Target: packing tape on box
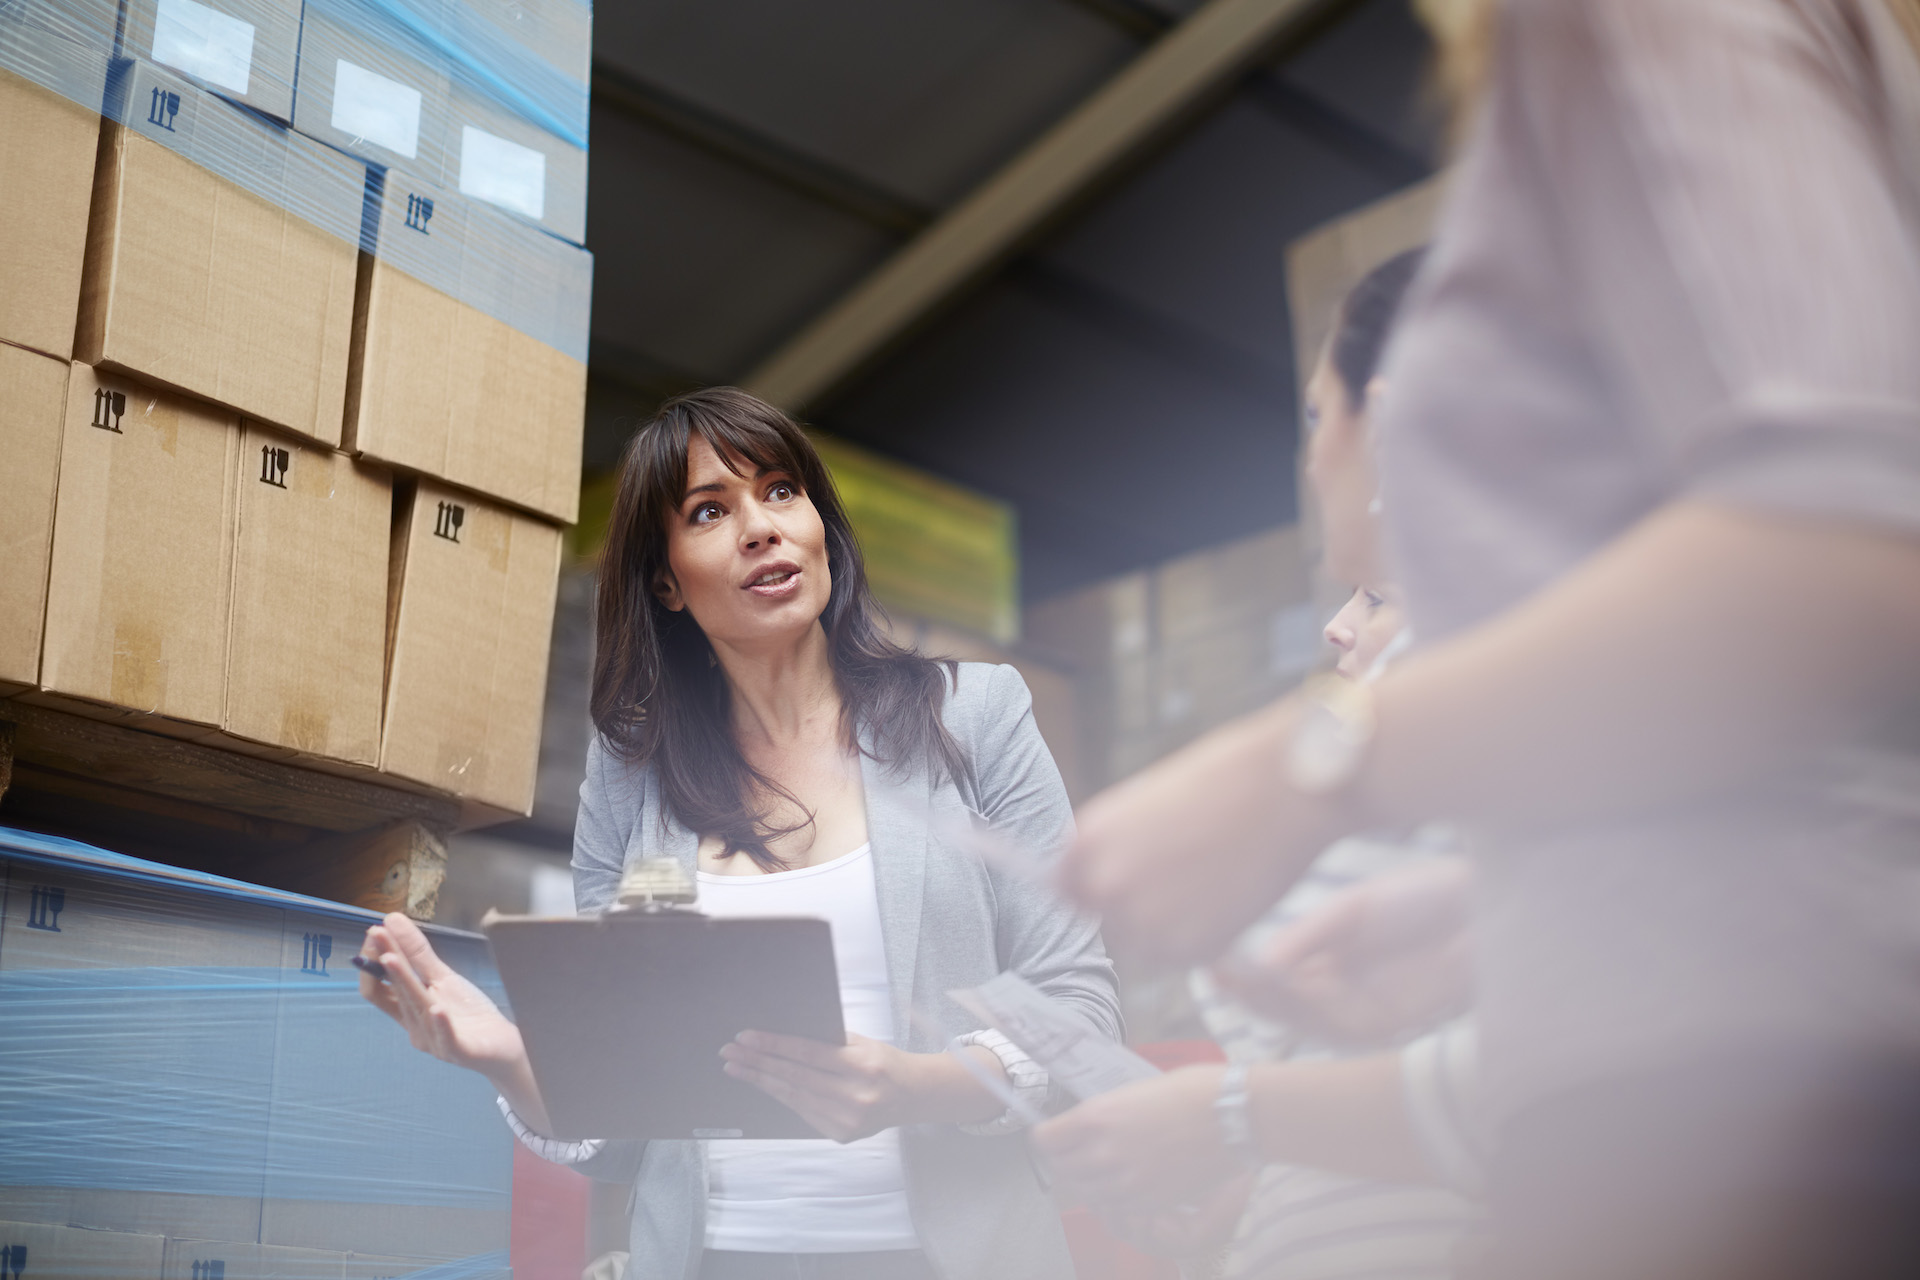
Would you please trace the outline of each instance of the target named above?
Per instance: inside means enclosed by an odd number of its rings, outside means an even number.
[[[476,5],[427,3],[417,0],[305,0],[306,12],[346,26],[445,71],[452,80],[580,150],[587,148],[589,84],[546,61],[502,29],[497,17],[525,14],[520,5],[502,6],[501,14],[491,16]],[[550,0],[543,8],[561,13],[580,32],[590,31],[591,7],[566,0]]]
[[[470,1210],[503,1215],[510,1209],[513,1142],[484,1079],[412,1048],[404,1031],[359,996],[357,972],[349,963],[375,913],[128,858],[70,842],[0,828],[0,867],[7,905],[0,933],[0,1132],[7,1134],[7,1158],[0,1162],[0,1202],[6,1186],[172,1193],[199,1196]],[[429,929],[441,955],[505,1007],[483,940],[456,931]]]
[[[592,256],[575,244],[584,232],[589,7],[572,0],[308,0],[303,9],[291,0],[128,0],[124,22],[116,0],[0,0],[0,67],[74,100],[284,210],[583,363],[587,356]],[[379,234],[388,197],[404,203],[410,238]]]

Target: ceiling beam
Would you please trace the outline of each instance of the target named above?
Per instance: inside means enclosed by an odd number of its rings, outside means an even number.
[[[1253,69],[1246,78],[1247,99],[1276,118],[1313,136],[1317,141],[1338,151],[1361,167],[1368,168],[1398,187],[1431,175],[1434,164],[1325,100],[1307,93],[1284,80],[1274,66]],[[1142,41],[1152,41],[1178,20],[1143,0],[1061,0],[1098,16],[1115,28]],[[1288,44],[1307,43],[1337,23],[1349,6],[1326,6],[1313,24],[1303,24]]]
[[[1180,21],[1178,17],[1141,0],[1067,0],[1137,39],[1153,40]]]
[[[1115,76],[766,359],[746,380],[748,390],[796,413],[857,372],[962,290],[1005,261],[1094,187],[1219,93],[1300,27],[1316,18],[1334,0],[1211,0],[1148,47]]]
[[[883,189],[853,173],[798,150],[720,114],[687,101],[600,58],[592,60],[591,104],[618,112],[796,194],[903,238],[917,234],[933,222],[933,211]]]

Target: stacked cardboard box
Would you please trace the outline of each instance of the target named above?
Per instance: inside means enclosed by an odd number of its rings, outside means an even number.
[[[412,1050],[403,1032],[359,999],[355,972],[346,963],[373,914],[194,875],[0,829],[0,1005],[9,1034],[0,1038],[0,1119],[9,1134],[9,1159],[0,1165],[0,1247],[26,1247],[28,1265],[8,1274],[240,1280],[259,1277],[402,1275],[461,1259],[477,1277],[505,1271],[513,1147],[483,1081]],[[435,948],[484,989],[499,989],[481,938],[436,930]]]
[[[390,171],[396,171],[503,210],[575,245],[585,239],[587,111],[592,8],[581,0],[395,0],[375,6],[359,0],[305,0],[292,122],[297,129]]]
[[[529,808],[562,522],[575,513],[590,258],[540,224],[583,218],[584,188],[569,205],[567,167],[493,149],[545,185],[488,183],[485,139],[466,170],[446,155],[456,80],[469,95],[516,66],[549,68],[497,95],[540,116],[568,97],[558,65],[574,55],[584,118],[585,10],[539,4],[466,8],[397,0],[378,14],[422,16],[439,56],[475,48],[405,158],[431,166],[408,179],[293,127],[306,16],[317,56],[344,7],[271,0],[12,0],[0,10],[0,219],[9,229],[0,264],[0,507],[0,693],[238,751],[455,793],[479,819]],[[349,957],[370,917],[314,901],[57,850],[0,832],[0,1122],[10,1137],[0,1169],[0,1272],[158,1277],[394,1277],[453,1262],[463,1276],[504,1272],[511,1145],[482,1083],[428,1060],[359,999]],[[442,952],[477,981],[489,982],[480,940],[442,936]],[[411,247],[391,233],[436,237],[410,273],[388,267]],[[329,128],[369,122],[365,97],[326,111]]]
[[[388,172],[265,117],[299,118],[291,91],[302,13],[290,0],[130,0],[123,15],[107,0],[23,0],[0,15],[0,108],[34,127],[8,130],[0,214],[21,233],[0,260],[0,433],[12,463],[0,480],[0,692],[320,768],[367,771],[459,795],[472,822],[524,814],[531,804],[547,643],[564,522],[576,515],[591,257],[526,221],[397,169]],[[585,9],[576,5],[436,8],[435,29],[480,47],[494,69],[586,61]],[[308,5],[319,52],[338,13]],[[444,92],[422,127],[443,138],[449,109]]]

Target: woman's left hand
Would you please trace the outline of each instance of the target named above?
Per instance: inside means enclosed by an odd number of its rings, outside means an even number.
[[[1130,1215],[1204,1203],[1221,1184],[1246,1171],[1244,1165],[1224,1146],[1213,1110],[1225,1067],[1211,1064],[1185,1067],[1101,1094],[1034,1128],[1033,1140],[1058,1188],[1106,1215]]]
[[[827,1137],[846,1144],[892,1127],[935,1118],[924,1113],[932,1083],[926,1059],[945,1059],[947,1055],[912,1054],[887,1043],[851,1034],[847,1046],[834,1046],[814,1040],[748,1030],[721,1049],[727,1074],[756,1086],[797,1113]]]

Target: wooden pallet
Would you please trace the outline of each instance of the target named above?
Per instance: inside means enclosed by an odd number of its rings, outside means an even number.
[[[12,699],[0,702],[0,822],[84,841],[125,853],[343,902],[430,919],[445,870],[447,836],[460,824],[461,806],[456,799],[239,753]]]

